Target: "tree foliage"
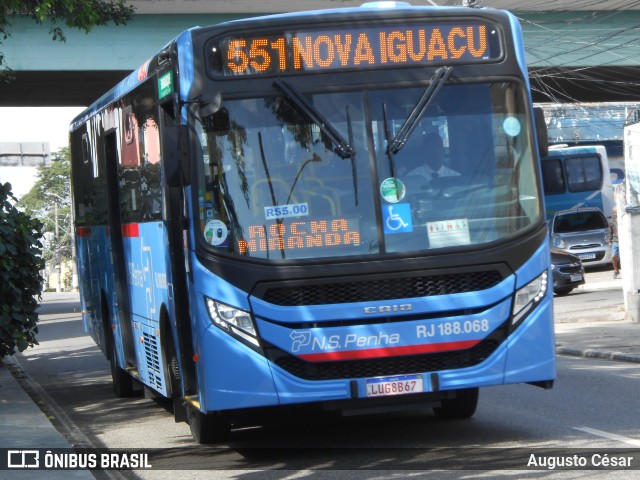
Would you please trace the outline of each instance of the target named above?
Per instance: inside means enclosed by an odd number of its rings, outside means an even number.
[[[41,223],[15,207],[12,202],[16,200],[11,191],[11,184],[0,185],[0,358],[14,354],[16,350],[20,351],[37,344],[36,338],[38,317],[36,309],[43,282],[40,272],[45,266],[40,254]]]
[[[52,154],[51,165],[38,168],[36,181],[30,191],[19,200],[17,206],[22,209],[28,214],[38,219],[43,225],[43,232],[51,232],[44,244],[44,260],[54,260],[56,264],[72,259],[72,239],[73,231],[71,211],[70,166],[70,156],[68,147]]]
[[[66,39],[62,25],[71,28],[76,28],[89,33],[93,27],[107,24],[111,22],[117,25],[126,24],[133,16],[134,8],[125,4],[125,0],[0,0],[0,44],[10,36],[11,25],[10,20],[11,16],[22,16],[32,18],[37,24],[49,23],[50,27],[49,31],[54,41],[66,42]],[[0,51],[0,69],[6,69],[7,67],[3,53]]]

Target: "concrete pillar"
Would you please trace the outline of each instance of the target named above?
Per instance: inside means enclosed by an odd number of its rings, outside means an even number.
[[[640,322],[640,207],[628,205],[624,194],[617,196],[619,237],[621,272],[623,287],[624,302],[627,320],[636,322]]]

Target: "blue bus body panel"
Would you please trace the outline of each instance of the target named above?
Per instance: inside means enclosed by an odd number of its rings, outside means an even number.
[[[308,361],[326,361],[426,353],[470,348],[491,333],[508,319],[511,309],[511,298],[508,297],[500,303],[479,313],[461,316],[447,316],[410,321],[359,325],[347,327],[342,326],[318,328],[288,328],[264,320],[257,316],[257,327],[263,339],[289,353]],[[343,312],[362,312],[362,307],[358,304],[334,306],[334,319],[345,319]],[[412,318],[422,313],[412,311]],[[282,318],[292,319],[297,317],[290,315]]]
[[[207,312],[205,296],[254,313],[260,339],[307,361],[324,361],[333,356],[360,359],[363,355],[408,354],[419,350],[434,351],[461,350],[481,340],[510,319],[514,292],[549,269],[549,248],[546,241],[520,270],[491,289],[439,298],[404,299],[397,304],[413,303],[412,316],[431,315],[428,319],[386,323],[313,328],[312,323],[362,319],[371,320],[363,314],[363,304],[309,306],[304,308],[275,306],[251,297],[220,279],[194,261],[194,280],[198,287],[194,304],[194,334],[201,390],[200,401],[205,411],[348,399],[352,398],[351,382],[356,380],[358,397],[366,397],[366,378],[312,381],[299,378],[268,361],[262,354],[234,339],[213,325]],[[553,380],[555,376],[555,348],[553,330],[552,290],[548,289],[547,293],[539,305],[495,351],[489,358],[475,366],[436,372],[439,380],[437,387],[431,384],[431,372],[414,372],[423,375],[424,391],[468,388],[513,383]],[[435,317],[436,313],[450,311],[454,309],[485,308],[480,312],[468,315]],[[310,328],[297,328],[308,322]],[[295,329],[287,327],[294,322]]]
[[[211,326],[198,332],[201,341],[198,351],[201,358],[198,369],[200,377],[201,395],[200,400],[205,411],[291,404],[306,402],[318,402],[351,398],[351,380],[357,381],[358,398],[366,397],[366,378],[319,381],[310,381],[298,378],[269,363],[263,356],[238,342],[230,342],[223,338],[225,334]],[[512,338],[502,344],[487,360],[473,367],[437,372],[439,380],[439,389],[444,390],[479,387],[503,384],[551,380],[555,378],[555,358],[552,323],[548,321],[550,310],[550,301],[529,316],[518,329]],[[429,374],[424,374],[424,392],[433,391],[434,387],[430,382]],[[539,334],[550,340],[540,344]]]
[[[548,271],[549,279],[551,274],[550,268],[551,260],[550,246],[548,241],[544,241],[535,253],[520,267],[516,273],[516,290],[521,288],[539,276],[543,271]],[[551,317],[550,322],[554,321]]]
[[[199,293],[193,296],[199,299],[192,307],[194,323],[193,330],[195,353],[200,358],[196,364],[200,391],[200,403],[205,411],[278,405],[279,401],[269,363],[266,358],[230,336],[211,324],[203,296]]]
[[[521,383],[555,379],[556,371],[554,323],[548,319],[553,319],[553,291],[551,287],[544,301],[508,339],[505,346],[508,350],[507,360],[504,383]]]
[[[112,266],[110,261],[110,252],[105,226],[94,226],[90,228],[80,228],[76,237],[76,245],[78,272],[82,305],[84,329],[99,345],[103,345],[103,338],[101,312],[101,291],[105,286],[105,279],[112,276]]]
[[[136,355],[138,380],[162,394],[166,395],[159,327],[159,318],[161,307],[168,304],[167,273],[167,234],[162,222],[123,225],[123,239],[133,327],[134,348]],[[122,325],[120,321],[121,307],[117,302],[113,280],[114,271],[111,254],[111,239],[106,226],[93,226],[89,228],[81,228],[82,235],[77,235],[78,274],[81,279],[84,328],[106,353],[103,329],[102,308],[103,297],[111,317],[106,323],[112,330],[116,345],[116,353],[119,367],[125,368]]]
[[[168,304],[167,276],[168,236],[162,221],[123,225],[123,241],[132,317],[139,380],[162,394],[167,396],[160,340],[160,314],[162,306]]]
[[[176,39],[176,42],[178,54],[178,63],[180,67],[179,74],[180,98],[185,101],[189,98],[194,81],[193,49],[192,44],[191,31],[190,30],[180,34]],[[187,104],[183,108],[183,121],[186,121],[186,112]]]
[[[125,225],[123,230],[131,232],[123,239],[125,254],[132,314],[135,320],[154,326],[158,325],[161,305],[168,303],[167,284],[167,233],[162,222],[155,222]]]
[[[116,299],[114,280],[114,271],[111,253],[111,239],[108,233],[108,227],[103,226],[77,227],[76,241],[78,260],[78,275],[81,288],[81,300],[83,312],[83,319],[85,331],[90,334],[104,353],[108,355],[103,326],[111,329],[116,345],[116,354],[118,365],[123,369],[125,365],[121,326],[118,317],[118,303]],[[103,319],[102,305],[103,299],[106,304],[110,318]]]
[[[191,256],[191,263],[193,270],[193,275],[195,288],[194,295],[192,295],[192,308],[198,308],[205,303],[204,296],[215,300],[244,310],[249,311],[251,307],[249,302],[247,293],[209,271],[202,265],[192,253]],[[208,314],[204,316],[208,318]]]

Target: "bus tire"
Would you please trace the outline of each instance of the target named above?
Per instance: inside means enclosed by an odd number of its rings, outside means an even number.
[[[117,357],[114,334],[111,328],[109,328],[108,313],[106,307],[103,307],[103,314],[106,344],[111,373],[113,388],[117,398],[127,398],[135,395],[135,390],[134,379],[124,370],[119,367],[117,363]]]
[[[168,346],[167,364],[167,368],[170,384],[170,393],[172,397],[180,396],[181,392],[181,380],[179,364],[172,339],[169,339]]]
[[[230,434],[230,425],[227,419],[222,414],[205,414],[193,407],[189,405],[187,412],[188,423],[194,440],[199,444],[205,444],[220,443],[228,439]]]
[[[172,403],[175,423],[185,422],[188,421],[187,413],[182,394],[180,369],[175,347],[172,337],[169,335],[167,339],[166,348],[166,364],[167,376],[169,381],[168,390],[169,397]]]
[[[128,373],[117,365],[117,361],[115,343],[112,338],[110,342],[110,351],[109,360],[110,364],[113,388],[115,393],[118,398],[126,398],[135,396],[134,380]]]
[[[475,412],[477,407],[479,395],[479,388],[457,390],[456,398],[443,400],[440,407],[437,407],[433,409],[436,416],[440,418],[451,419],[461,419],[470,418]]]

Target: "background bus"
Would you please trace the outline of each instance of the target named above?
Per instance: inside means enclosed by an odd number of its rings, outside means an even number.
[[[71,126],[72,178],[84,325],[110,359],[115,393],[127,397],[139,386],[173,399],[176,420],[187,420],[197,442],[219,441],[255,409],[306,404],[329,410],[363,411],[427,405],[444,418],[467,418],[475,412],[480,387],[509,383],[529,383],[550,389],[555,376],[552,293],[548,287],[549,254],[533,114],[520,28],[512,14],[491,9],[414,7],[369,7],[289,14],[242,20],[186,31],[74,120]]]
[[[612,183],[607,153],[605,147],[600,145],[586,145],[573,147],[560,146],[550,148],[547,156],[542,157],[542,169],[547,218],[551,219],[556,212],[579,207],[597,207],[604,213],[605,217],[610,218],[614,204],[614,187]]]

